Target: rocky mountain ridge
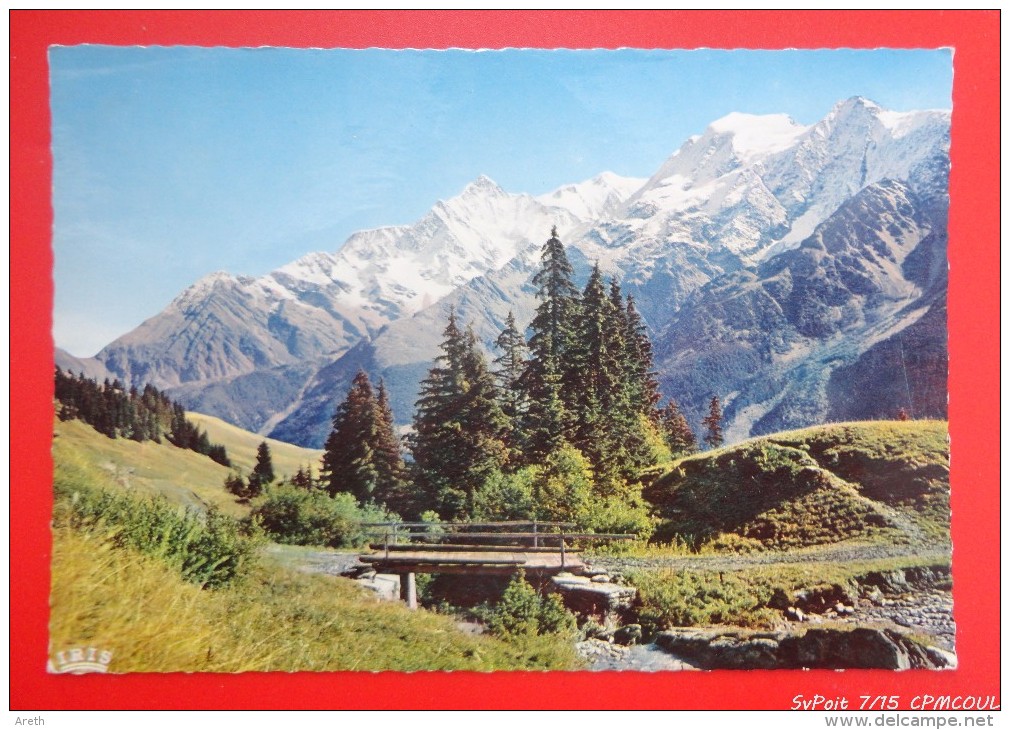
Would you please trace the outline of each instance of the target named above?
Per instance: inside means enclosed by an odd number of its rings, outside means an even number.
[[[711,394],[725,399],[732,438],[820,422],[844,411],[847,417],[890,417],[872,409],[902,403],[918,415],[944,417],[946,410],[945,262],[949,111],[891,112],[859,97],[840,102],[818,123],[805,127],[782,115],[728,115],[686,142],[645,181],[608,174],[537,197],[508,194],[484,175],[414,224],[355,233],[336,253],[314,253],[257,279],[215,273],[194,285],[156,317],[104,349],[96,358],[112,375],[172,388],[174,397],[240,425],[296,443],[316,446],[325,438],[330,418],[358,367],[386,380],[398,422],[409,423],[419,381],[435,355],[450,305],[490,349],[510,309],[520,323],[529,323],[536,300],[530,283],[542,241],[557,224],[581,283],[595,262],[632,294],[655,340],[660,378],[665,394],[678,399],[696,422]],[[851,379],[901,386],[904,394],[852,401]],[[904,355],[903,332],[922,354],[918,369],[895,374],[894,355]]]

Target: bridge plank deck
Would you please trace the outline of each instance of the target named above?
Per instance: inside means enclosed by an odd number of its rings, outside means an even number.
[[[452,566],[471,570],[475,573],[481,572],[481,568],[522,568],[528,571],[546,572],[577,571],[586,567],[577,553],[566,553],[563,562],[561,552],[527,552],[520,548],[512,552],[474,550],[470,551],[419,550],[401,550],[391,551],[388,556],[383,552],[359,556],[361,561],[374,564],[377,570],[408,571],[412,568],[419,572],[427,572],[438,566]]]

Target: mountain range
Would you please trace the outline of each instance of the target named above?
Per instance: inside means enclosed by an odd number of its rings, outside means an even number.
[[[633,296],[654,341],[658,377],[665,396],[675,398],[696,427],[713,395],[723,400],[728,440],[834,420],[893,417],[902,409],[912,417],[946,417],[946,262],[950,115],[948,111],[894,112],[858,97],[839,102],[824,119],[806,127],[783,115],[729,114],[687,140],[646,180],[607,174],[539,196],[508,193],[483,175],[452,199],[438,202],[415,224],[355,232],[336,252],[313,252],[262,277],[209,274],[181,293],[165,310],[85,360],[57,351],[57,365],[135,384],[152,383],[191,408],[282,440],[318,448],[328,433],[332,416],[359,367],[386,382],[397,423],[409,424],[419,383],[436,355],[450,306],[491,352],[510,309],[519,323],[529,323],[537,301],[532,283],[542,244],[556,225],[574,266],[579,286],[595,263]]]

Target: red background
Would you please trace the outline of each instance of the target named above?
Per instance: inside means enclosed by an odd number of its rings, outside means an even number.
[[[11,263],[11,536],[10,705],[12,709],[334,708],[528,708],[789,709],[795,694],[845,696],[858,707],[858,695],[901,695],[903,709],[916,695],[999,695],[999,164],[999,11],[693,11],[607,12],[585,11],[372,11],[212,12],[10,11]],[[955,612],[959,669],[948,672],[923,671],[612,673],[451,673],[192,674],[63,676],[46,674],[51,499],[52,359],[51,161],[46,52],[49,44],[365,47],[767,48],[955,48],[949,260],[950,413]]]

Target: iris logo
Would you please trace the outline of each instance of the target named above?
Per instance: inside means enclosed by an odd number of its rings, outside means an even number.
[[[99,672],[105,674],[112,659],[112,652],[94,647],[74,647],[57,652],[48,662],[47,669],[50,673],[67,673],[78,674]]]

